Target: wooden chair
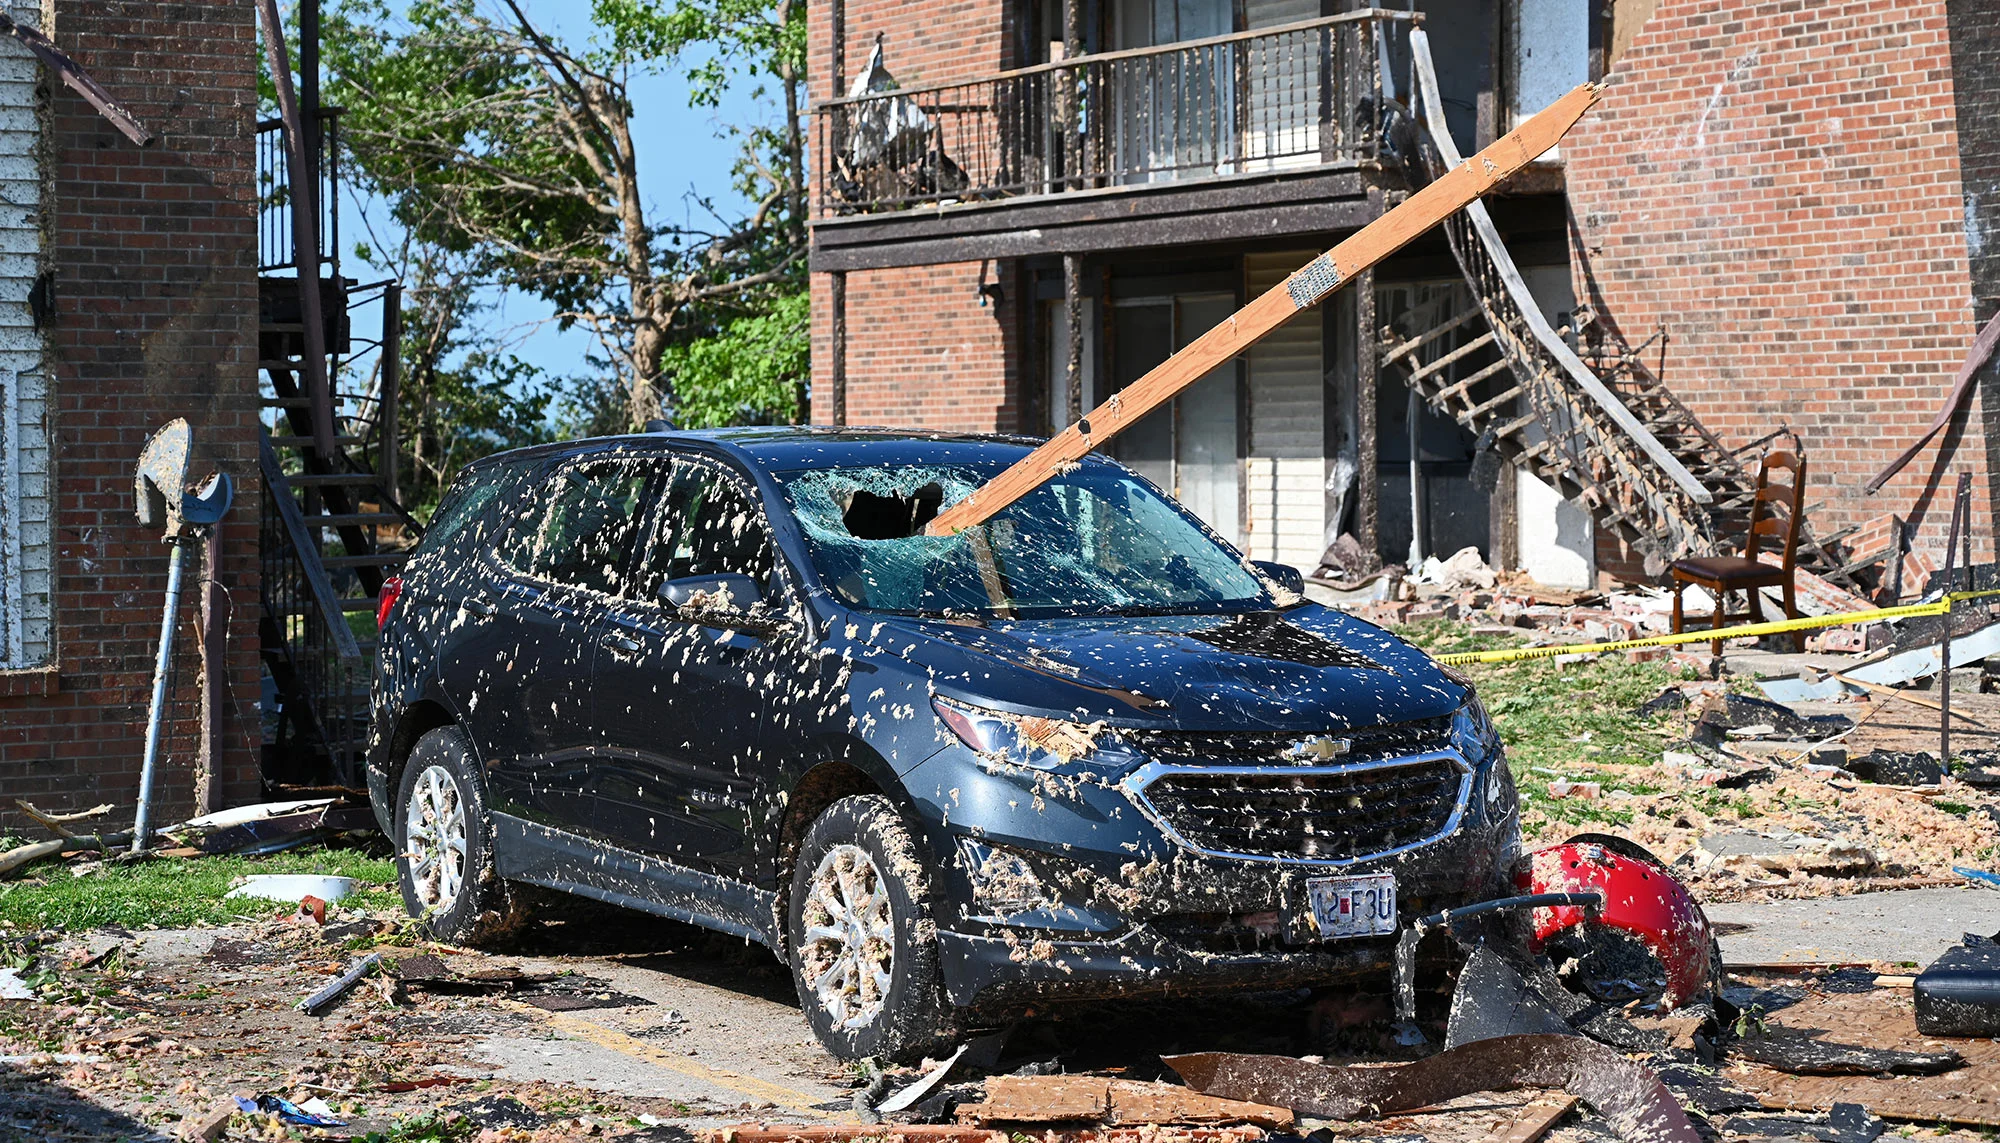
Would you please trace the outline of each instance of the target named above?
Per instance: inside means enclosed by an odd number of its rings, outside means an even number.
[[[1712,628],[1725,627],[1726,593],[1739,590],[1746,593],[1749,617],[1758,622],[1765,621],[1759,588],[1780,585],[1787,618],[1797,618],[1795,586],[1796,552],[1802,520],[1806,467],[1802,452],[1773,451],[1764,456],[1760,467],[1747,537],[1741,557],[1711,557],[1683,559],[1671,565],[1673,584],[1672,631],[1683,631],[1683,592],[1689,584],[1701,586],[1715,597]],[[1774,545],[1782,538],[1781,560],[1776,564],[1760,558],[1768,537]],[[1791,483],[1773,483],[1774,470],[1783,470]],[[1793,632],[1794,648],[1803,651],[1803,633]],[[1721,655],[1722,640],[1711,642],[1712,655]]]

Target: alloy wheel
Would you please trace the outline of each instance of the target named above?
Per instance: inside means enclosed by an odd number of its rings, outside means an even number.
[[[850,1031],[868,1026],[881,1012],[889,992],[895,956],[895,931],[885,879],[871,854],[852,843],[832,847],[817,864],[803,911],[803,941],[799,953],[805,978],[837,1029]]]
[[[405,856],[417,902],[427,911],[443,911],[451,909],[463,889],[467,862],[467,818],[464,798],[454,775],[443,765],[431,765],[418,776],[406,808],[405,831]]]

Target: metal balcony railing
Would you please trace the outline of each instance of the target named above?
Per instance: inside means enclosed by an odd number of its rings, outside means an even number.
[[[915,86],[823,101],[815,107],[816,215],[823,217],[942,204],[1324,166],[1360,165],[1379,158],[1385,107],[1408,90],[1407,33],[1421,17],[1412,13],[1371,9],[1259,30],[1039,65],[966,82]]]
[[[282,119],[269,119],[257,123],[257,148],[259,208],[259,272],[288,271],[296,268],[295,244],[291,210],[294,183]],[[338,280],[340,243],[338,199],[340,187],[339,107],[319,108],[317,133],[319,146],[318,229],[322,275]]]

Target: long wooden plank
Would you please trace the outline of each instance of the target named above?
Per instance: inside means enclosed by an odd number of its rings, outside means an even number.
[[[1299,312],[1320,302],[1361,271],[1368,270],[1486,192],[1554,146],[1599,98],[1600,85],[1581,85],[1466,162],[1460,164],[1232,315],[931,521],[926,532],[934,536],[951,534],[984,522],[1232,357],[1239,355]]]

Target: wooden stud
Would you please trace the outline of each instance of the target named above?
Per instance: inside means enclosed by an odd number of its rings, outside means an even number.
[[[846,298],[847,271],[834,271],[830,276],[831,300],[830,307],[831,339],[829,370],[830,394],[828,423],[838,426],[846,425],[846,355],[847,343]]]

